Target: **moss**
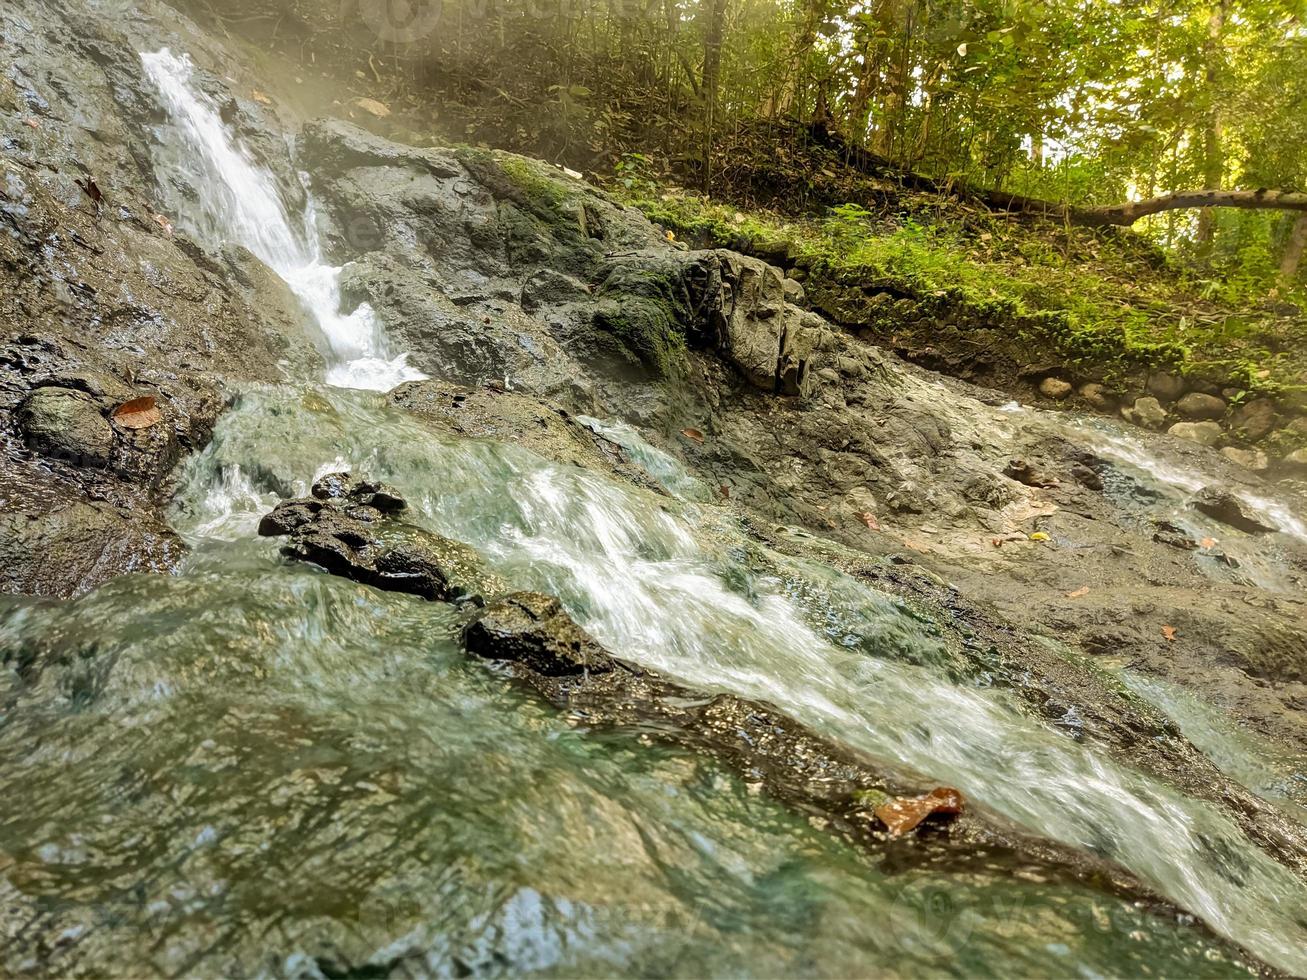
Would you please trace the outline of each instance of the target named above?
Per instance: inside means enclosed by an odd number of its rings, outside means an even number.
[[[623,301],[611,300],[602,301],[596,313],[596,324],[619,341],[629,361],[649,367],[660,377],[670,377],[679,373],[684,366],[687,348],[684,335],[671,308],[663,301],[645,296],[634,296]]]
[[[508,154],[495,154],[495,161],[503,174],[525,197],[529,203],[557,210],[568,197],[567,190],[560,181],[545,172],[545,165],[520,156]]]

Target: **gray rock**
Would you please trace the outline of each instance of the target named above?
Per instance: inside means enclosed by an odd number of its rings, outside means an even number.
[[[1228,407],[1225,401],[1218,396],[1199,392],[1190,392],[1179,399],[1175,406],[1177,413],[1187,418],[1195,420],[1212,420],[1224,418]]]
[[[1168,403],[1177,400],[1186,390],[1185,381],[1181,378],[1167,372],[1155,372],[1150,374],[1146,385],[1147,391],[1162,402]]]
[[[1136,399],[1132,406],[1122,407],[1121,414],[1126,420],[1146,428],[1155,429],[1160,429],[1166,420],[1167,414],[1156,397],[1145,396]]]
[[[1072,384],[1062,379],[1054,377],[1044,378],[1039,387],[1040,393],[1046,397],[1057,400],[1062,400],[1069,396],[1072,390]]]
[[[794,306],[803,307],[806,303],[806,295],[802,284],[792,278],[787,278],[783,281],[784,293],[786,302]]]
[[[548,677],[606,673],[614,669],[615,663],[597,642],[568,616],[556,598],[538,593],[517,592],[491,603],[464,631],[464,641],[468,651],[483,658],[515,662]]]
[[[1281,461],[1281,465],[1289,472],[1295,474],[1307,474],[1307,448],[1302,448],[1294,451],[1285,456]]]
[[[1209,447],[1214,446],[1220,441],[1224,434],[1220,425],[1213,421],[1202,421],[1200,422],[1180,422],[1173,425],[1167,430],[1168,434]]]
[[[115,434],[98,401],[87,393],[66,388],[42,387],[34,390],[20,406],[17,415],[19,427],[28,446],[46,456],[84,467],[107,467],[113,454]]]

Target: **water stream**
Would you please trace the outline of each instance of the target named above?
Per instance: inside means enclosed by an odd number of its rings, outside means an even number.
[[[162,50],[143,59],[167,107],[179,174],[202,194],[178,214],[205,244],[242,243],[284,277],[314,316],[335,355],[325,383],[249,389],[184,471],[173,520],[194,551],[178,577],[125,576],[68,605],[4,599],[0,643],[47,664],[37,676],[4,679],[0,750],[8,798],[24,802],[0,821],[0,861],[25,893],[2,896],[29,929],[53,928],[88,948],[98,969],[327,975],[341,963],[408,961],[412,971],[441,974],[868,975],[1229,975],[1243,969],[1183,921],[1152,916],[1098,894],[985,871],[888,873],[704,760],[617,734],[587,733],[460,654],[454,610],[364,587],[278,560],[276,543],[253,534],[259,515],[327,470],[347,468],[396,484],[411,503],[413,521],[474,546],[512,584],[552,592],[613,651],[702,687],[769,699],[818,730],[962,789],[1036,831],[1120,861],[1220,932],[1285,970],[1307,973],[1307,889],[1216,811],[1056,730],[946,647],[933,628],[894,600],[822,566],[771,554],[752,543],[677,464],[619,424],[584,420],[629,447],[678,498],[669,500],[504,444],[439,437],[373,392],[418,375],[388,350],[371,310],[339,314],[338,270],[322,262],[309,215],[291,219],[273,181],[230,136],[184,59]]]

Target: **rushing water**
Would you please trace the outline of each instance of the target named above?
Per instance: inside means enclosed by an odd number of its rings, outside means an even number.
[[[1289,971],[1307,972],[1307,890],[1213,809],[1102,756],[1028,713],[899,603],[823,567],[779,557],[751,544],[687,474],[625,427],[585,420],[623,444],[681,499],[671,501],[503,444],[439,437],[371,393],[308,385],[250,389],[220,424],[210,447],[186,465],[173,519],[194,549],[179,577],[126,576],[71,604],[4,600],[0,642],[12,666],[0,688],[0,777],[16,806],[0,817],[0,880],[8,934],[28,937],[0,952],[0,972],[29,969],[40,954],[57,970],[331,975],[347,964],[402,962],[411,974],[732,975],[1226,975],[1241,967],[1189,926],[1086,891],[982,871],[889,873],[706,761],[622,734],[588,732],[520,694],[492,669],[461,656],[456,611],[285,564],[253,528],[262,512],[329,469],[348,468],[398,485],[416,522],[474,546],[513,585],[551,591],[613,651],[704,687],[770,699],[817,729],[961,788],[1035,830],[1121,861],[1221,932]],[[339,315],[336,273],[318,258],[310,222],[295,232],[273,180],[229,136],[183,60],[163,51],[144,60],[168,107],[181,173],[204,193],[184,217],[204,242],[242,242],[284,276],[309,307],[337,355],[328,382],[348,388],[383,388],[413,373],[388,353],[371,312]]]

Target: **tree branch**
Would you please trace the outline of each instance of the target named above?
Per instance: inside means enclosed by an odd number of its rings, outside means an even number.
[[[1173,210],[1212,207],[1226,207],[1244,209],[1270,209],[1307,212],[1307,193],[1261,189],[1228,191],[1214,190],[1191,190],[1179,191],[1144,200],[1100,208],[1085,209],[1069,208],[1068,215],[1073,222],[1086,225],[1128,225],[1145,216]]]

